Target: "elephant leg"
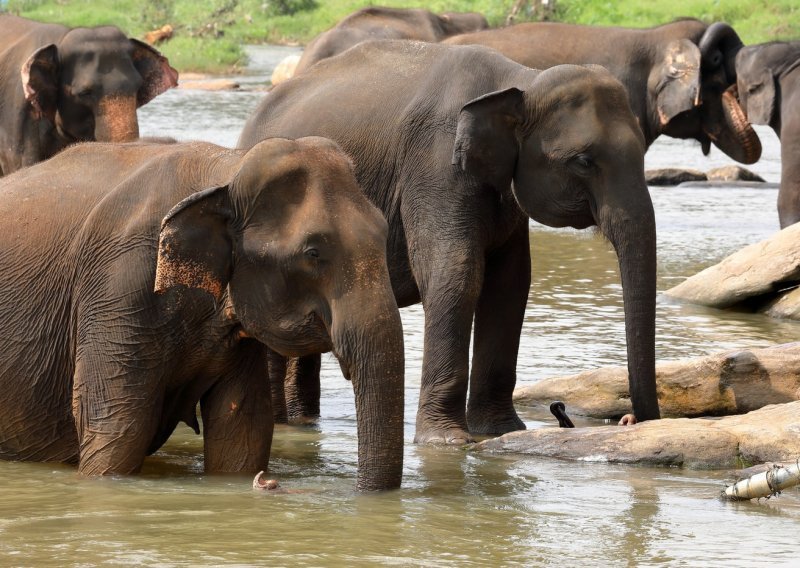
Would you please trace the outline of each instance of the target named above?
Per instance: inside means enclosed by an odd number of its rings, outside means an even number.
[[[516,369],[520,337],[531,277],[531,266],[527,222],[501,249],[493,252],[487,260],[483,287],[478,302],[475,319],[473,355],[467,416],[469,431],[473,434],[501,434],[512,431],[526,429],[513,407],[512,398],[516,380]]]
[[[287,367],[287,358],[268,348],[268,371],[271,393],[271,402],[273,411],[274,423],[288,424],[287,404],[284,387]]]
[[[440,243],[436,251],[421,251],[412,259],[416,280],[423,284],[420,288],[425,315],[424,353],[419,404],[416,423],[415,443],[458,444],[473,441],[467,430],[466,415],[466,397],[468,384],[469,348],[472,322],[483,271],[483,258],[481,252],[464,249],[463,244],[450,246]]]
[[[267,379],[267,348],[254,340],[242,341],[241,353],[237,354],[235,367],[218,380],[201,398],[201,411],[203,424],[205,472],[241,472],[252,473],[267,469],[272,440],[274,424],[270,389]]]
[[[79,345],[73,382],[72,408],[79,441],[79,471],[86,475],[129,474],[138,472],[156,433],[163,405],[163,394],[157,369],[150,371],[133,359],[116,351],[112,345],[106,342],[95,341],[83,348]]]
[[[780,227],[784,228],[800,221],[800,110],[788,110],[789,106],[785,100],[782,106],[782,122],[780,138],[781,144],[781,178],[778,196],[778,207]],[[796,109],[800,103],[800,92],[791,98]],[[800,86],[800,78],[797,79],[798,86]]]
[[[314,422],[320,415],[320,383],[321,355],[315,354],[302,357],[289,359],[286,368],[285,388],[287,413],[290,422]]]

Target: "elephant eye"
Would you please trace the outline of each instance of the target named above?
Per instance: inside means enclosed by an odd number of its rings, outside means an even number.
[[[317,248],[309,247],[311,248],[307,248],[304,252],[305,255],[311,258],[319,258],[319,251]]]
[[[593,171],[594,167],[594,163],[591,157],[585,154],[579,154],[570,159],[570,165],[575,172],[579,175],[584,175],[582,176],[590,175]]]
[[[86,98],[90,96],[91,96],[92,92],[91,88],[84,88],[79,91],[76,95],[77,97],[82,98]]]

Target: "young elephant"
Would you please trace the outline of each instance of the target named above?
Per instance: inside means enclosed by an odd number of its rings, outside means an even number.
[[[744,47],[736,57],[737,80],[739,96],[742,106],[751,122],[771,126],[781,141],[781,182],[778,199],[778,209],[781,229],[800,221],[800,41],[788,42],[774,42]]]
[[[0,212],[5,234],[0,251],[0,457],[4,459],[77,462],[83,474],[135,473],[146,455],[158,450],[182,420],[199,432],[195,406],[201,405],[206,471],[256,473],[268,465],[273,425],[267,374],[267,346],[291,356],[333,350],[355,390],[359,447],[358,488],[365,490],[393,488],[400,485],[403,449],[403,345],[401,325],[386,266],[387,223],[357,187],[349,159],[328,139],[308,138],[295,141],[270,139],[243,153],[207,144],[86,144],[72,147],[48,161],[0,180]]]
[[[354,158],[357,177],[368,198],[382,210],[389,223],[389,268],[395,295],[401,307],[422,301],[425,313],[424,359],[416,433],[417,442],[458,443],[469,440],[471,433],[492,434],[525,428],[512,406],[519,338],[530,285],[529,217],[551,226],[585,228],[596,224],[618,251],[624,296],[630,383],[634,413],[640,421],[660,417],[655,388],[654,341],[656,255],[654,214],[643,171],[644,140],[621,84],[602,68],[568,65],[540,72],[515,63],[489,48],[400,41],[364,42],[338,56],[322,62],[271,91],[246,125],[239,142],[246,148],[269,136],[323,135],[334,139]],[[470,334],[475,327],[468,408],[465,414],[468,380]],[[291,392],[314,392],[314,388],[292,387]],[[314,363],[295,367],[315,371]]]
[[[0,15],[0,148],[0,177],[48,158],[75,141],[99,141],[124,142],[138,138],[137,108],[177,84],[177,73],[160,53],[148,45],[127,37],[114,26],[71,29],[60,25],[40,23],[8,15]]]

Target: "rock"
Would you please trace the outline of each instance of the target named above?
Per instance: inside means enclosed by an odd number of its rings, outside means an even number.
[[[680,418],[649,421],[626,427],[614,426],[588,427],[570,429],[553,427],[514,432],[476,444],[472,450],[499,453],[513,453],[594,462],[621,463],[698,468],[726,468],[741,467],[742,463],[780,462],[796,459],[800,454],[800,401],[790,403],[771,405],[747,414],[716,419],[700,418]]]
[[[192,89],[212,91],[233,90],[239,89],[240,86],[238,82],[229,79],[187,80],[183,80],[181,81],[178,88],[185,89]]]
[[[719,263],[704,270],[665,292],[667,296],[706,306],[721,308],[734,306],[754,297],[761,303],[776,299],[800,281],[800,223],[785,228],[768,239],[746,247],[732,254]],[[797,308],[792,309],[785,304],[774,308],[776,312],[793,313]]]
[[[730,165],[711,169],[706,173],[708,181],[727,182],[737,181],[754,182],[766,182],[763,178],[755,173],[743,167],[736,165]]]
[[[678,185],[679,188],[737,188],[760,189],[779,189],[780,185],[779,183],[762,182],[754,181],[697,181],[695,182],[684,182]]]
[[[271,76],[271,81],[272,85],[276,85],[289,79],[294,75],[294,72],[300,60],[301,56],[302,55],[297,54],[293,55],[290,55],[284,58],[275,68]]]
[[[656,366],[657,389],[662,416],[671,417],[715,416],[748,412],[766,405],[800,400],[800,342],[761,349],[731,351],[700,358],[665,362]],[[567,413],[602,418],[615,418],[632,411],[629,395],[627,368],[623,367],[606,367],[572,376],[551,378],[514,390],[514,403],[521,406],[549,405],[554,399],[565,402]]]
[[[645,175],[647,185],[654,186],[676,186],[683,182],[694,181],[703,181],[707,180],[707,175],[699,170],[674,168],[661,168],[661,169],[646,170]]]

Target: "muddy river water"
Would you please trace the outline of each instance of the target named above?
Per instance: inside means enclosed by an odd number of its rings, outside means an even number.
[[[474,454],[462,449],[418,447],[412,444],[421,366],[423,315],[420,305],[402,310],[406,345],[406,443],[403,489],[380,495],[358,495],[353,492],[356,464],[356,426],[352,391],[332,357],[324,356],[322,418],[316,427],[282,426],[276,429],[271,462],[272,475],[296,492],[279,495],[256,494],[250,489],[251,477],[204,476],[201,439],[183,425],[159,452],[147,460],[141,476],[89,480],[79,478],[71,466],[0,462],[0,566],[333,566],[384,565],[459,566],[612,565],[790,566],[800,562],[800,491],[793,489],[767,502],[730,504],[717,498],[732,472],[654,468]],[[556,230],[530,224],[533,276],[520,351],[519,384],[625,361],[624,324],[616,258],[609,245],[590,231]],[[658,226],[660,292],[738,249],[777,231],[776,189],[712,188],[708,189],[651,188]],[[657,355],[660,361],[743,347],[761,347],[800,339],[800,324],[679,304],[658,298]],[[259,91],[215,92],[172,90],[140,110],[142,135],[206,140],[234,146],[244,121],[265,93]],[[730,161],[716,150],[704,158],[698,144],[662,138],[647,152],[647,167],[680,166],[706,170]],[[273,66],[293,48],[254,48],[250,75],[239,79],[246,88],[261,85]],[[764,158],[751,168],[773,183],[780,179],[779,145],[771,129],[758,129],[765,147]],[[551,415],[520,408],[528,429],[557,427]],[[601,424],[577,419],[579,425]]]

